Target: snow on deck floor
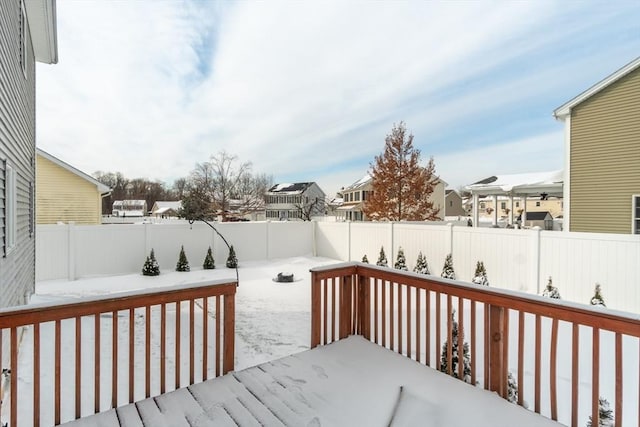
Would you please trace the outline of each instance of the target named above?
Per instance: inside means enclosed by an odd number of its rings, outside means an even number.
[[[556,426],[560,424],[506,401],[495,394],[469,385],[374,344],[357,335],[332,344],[279,359],[133,404],[68,423],[68,427],[157,426],[278,426],[386,426],[390,425],[483,426]],[[399,400],[401,387],[404,392]]]

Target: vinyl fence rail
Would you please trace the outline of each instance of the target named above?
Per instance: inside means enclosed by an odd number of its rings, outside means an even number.
[[[347,263],[312,269],[311,313],[312,317],[311,347],[331,343],[352,334],[357,334],[393,351],[465,381],[495,392],[523,406],[532,401],[531,410],[570,426],[582,426],[590,416],[594,425],[599,425],[599,399],[604,398],[611,402],[616,426],[639,426],[640,417],[640,316],[631,316],[604,308],[598,308],[439,278],[358,263]]]

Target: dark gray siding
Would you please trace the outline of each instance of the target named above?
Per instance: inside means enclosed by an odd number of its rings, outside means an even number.
[[[20,60],[20,27],[21,5],[19,0],[2,0],[0,4],[0,238],[1,245],[0,256],[0,307],[4,307],[24,303],[27,296],[34,291],[35,275],[35,235],[30,235],[30,185],[35,182],[35,66],[33,50],[28,28],[26,30],[26,63],[24,72]],[[4,162],[10,163],[16,172],[16,198],[17,204],[16,243],[13,249],[7,254],[5,243],[6,236],[5,181]]]

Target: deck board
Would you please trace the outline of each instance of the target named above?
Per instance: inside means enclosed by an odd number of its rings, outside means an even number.
[[[332,344],[270,362],[139,402],[100,414],[71,422],[67,426],[84,427],[100,425],[105,427],[176,426],[336,426],[351,425],[388,426],[402,388],[410,390],[418,402],[425,401],[425,408],[436,408],[447,426],[512,426],[517,419],[517,425],[534,427],[555,426],[559,424],[500,398],[494,394],[464,383],[358,337],[351,337]]]

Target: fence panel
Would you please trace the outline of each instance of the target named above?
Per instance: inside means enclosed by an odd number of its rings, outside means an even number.
[[[267,222],[267,248],[268,258],[284,258],[312,254],[313,250],[313,222],[292,222]]]
[[[349,223],[344,223],[318,222],[316,225],[315,242],[316,246],[316,254],[319,256],[341,260],[348,260],[349,256],[349,243],[350,239],[349,232]]]
[[[553,284],[558,287],[562,298],[588,304],[594,293],[595,282],[601,284],[607,306],[630,312],[640,312],[640,252],[640,236],[587,233],[558,233],[542,231],[541,235],[540,250],[540,276],[541,286],[544,287],[549,277],[553,277]]]
[[[426,226],[422,224],[410,223],[395,223],[393,229],[394,233],[393,240],[394,245],[393,249],[394,259],[389,259],[391,267],[395,263],[398,249],[402,246],[407,262],[407,267],[411,272],[414,267],[420,250],[427,260],[429,267],[431,273],[437,275],[441,273],[442,268],[447,252],[447,240],[449,237],[450,227],[446,225],[434,225]]]
[[[366,253],[369,262],[375,264],[378,258],[381,246],[384,246],[386,256],[391,263],[392,243],[391,225],[389,224],[355,222],[350,224],[351,254],[350,260],[355,261],[361,261]]]

